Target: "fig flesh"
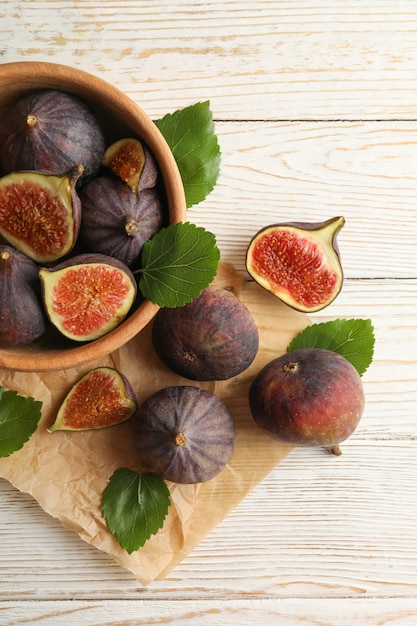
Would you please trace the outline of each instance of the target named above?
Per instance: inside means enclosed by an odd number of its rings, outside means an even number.
[[[78,165],[62,175],[55,175],[42,172],[26,171],[13,172],[0,178],[0,233],[6,241],[38,263],[47,263],[59,260],[72,250],[78,236],[81,216],[81,204],[75,187],[82,170],[82,166]]]
[[[142,190],[155,187],[158,177],[158,171],[156,162],[148,148],[142,142],[135,138],[122,138],[109,146],[103,155],[102,164],[116,175],[130,187],[135,194],[139,195]]]
[[[343,274],[336,237],[346,220],[340,216],[318,223],[288,223],[272,225],[262,229],[253,237],[248,247],[246,257],[246,266],[249,273],[255,281],[294,309],[307,313],[321,310],[330,304],[337,296],[342,288]]]
[[[43,268],[39,270],[45,308],[50,320],[61,333],[72,340],[80,342],[91,341],[108,333],[125,319],[135,300],[137,289],[135,278],[127,266],[116,259],[101,254],[79,254],[51,268]]]
[[[163,363],[174,372],[188,379],[201,381],[224,380],[234,377],[247,369],[256,356],[259,346],[259,333],[253,317],[245,305],[233,293],[210,285],[193,301],[181,307],[160,309],[154,319],[152,331],[152,340],[155,351]]]
[[[258,374],[252,383],[249,392],[250,409],[254,420],[262,430],[275,439],[299,446],[318,446],[326,448],[335,454],[340,454],[339,443],[348,438],[355,430],[362,416],[365,402],[362,381],[355,367],[344,357],[330,350],[315,348],[303,348],[285,354],[269,362]]]
[[[78,187],[98,172],[105,147],[104,135],[96,118],[84,101],[68,93],[52,89],[36,90],[23,96],[3,114],[0,123],[0,162],[4,172],[8,173],[19,170],[45,171],[55,174],[60,174],[79,163],[84,167],[78,183]]]
[[[165,479],[175,483],[192,484],[205,482],[213,478],[225,467],[233,452],[235,436],[235,426],[232,416],[223,401],[212,392],[192,386],[172,386],[160,390],[148,398],[139,408],[137,417],[133,422],[134,443],[141,460],[151,471],[160,475]]]
[[[42,336],[47,327],[47,320],[41,300],[40,285],[38,275],[38,266],[25,255],[11,246],[0,244],[0,347],[9,347],[32,342]]]
[[[166,214],[158,192],[155,188],[144,190],[138,196],[120,179],[115,176],[100,175],[85,185],[80,191],[80,197],[83,209],[80,230],[80,241],[84,249],[112,256],[120,260],[130,267],[139,266],[139,257],[143,246],[164,224]]]
[[[125,376],[114,368],[106,367],[98,367],[86,373],[70,390],[60,407],[53,425],[46,430],[51,433],[59,430],[82,431],[109,427],[124,422],[134,414],[137,408],[137,401],[131,385]]]

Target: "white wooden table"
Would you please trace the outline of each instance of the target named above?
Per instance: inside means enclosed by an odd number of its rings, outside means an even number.
[[[171,0],[77,0],[3,0],[0,9],[0,61],[52,61],[79,67],[109,81],[132,97],[154,119],[199,101],[210,100],[223,153],[221,179],[207,201],[190,211],[190,219],[216,233],[223,258],[243,271],[244,253],[250,237],[262,226],[278,221],[324,219],[342,213],[347,221],[340,240],[346,277],[343,291],[330,307],[312,317],[314,322],[341,317],[370,317],[375,325],[376,343],[374,362],[363,378],[368,402],[360,427],[344,446],[344,454],[336,460],[316,450],[296,449],[165,579],[141,588],[128,572],[45,514],[32,499],[0,480],[0,624],[80,624],[266,625],[417,625],[417,65],[417,6],[413,0],[346,0],[336,2],[261,0],[254,2]]]

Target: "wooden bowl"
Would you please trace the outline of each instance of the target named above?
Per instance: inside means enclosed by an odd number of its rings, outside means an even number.
[[[173,155],[168,145],[154,123],[137,104],[116,88],[101,79],[83,71],[59,64],[42,62],[18,62],[0,65],[0,115],[19,97],[26,93],[43,88],[52,88],[68,92],[82,98],[95,113],[103,128],[108,143],[122,137],[138,136],[147,144],[158,162],[167,199],[170,223],[185,221],[186,211],[185,195],[181,178]],[[78,344],[57,336],[53,332],[30,344],[0,349],[0,367],[20,371],[36,371],[59,370],[78,366],[106,355],[121,347],[143,329],[155,315],[159,307],[149,301],[144,301],[129,317],[116,328],[106,335],[89,343]]]

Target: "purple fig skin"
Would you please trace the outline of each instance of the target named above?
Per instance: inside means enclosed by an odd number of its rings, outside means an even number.
[[[0,347],[10,347],[23,344],[28,344],[42,336],[46,330],[48,324],[46,315],[42,305],[40,285],[38,274],[38,266],[25,255],[9,245],[0,245],[0,301],[2,305],[0,311]]]
[[[23,170],[47,171],[56,174],[60,174],[78,163],[82,163],[84,170],[77,184],[78,188],[99,171],[105,147],[104,135],[94,115],[83,101],[73,95],[60,91],[51,89],[31,92],[22,97],[7,111],[3,114],[0,126],[0,163],[4,172]]]
[[[100,175],[91,181],[80,190],[80,196],[83,209],[80,232],[80,241],[86,250],[92,250],[118,258],[130,267],[138,267],[140,254],[144,243],[160,230],[167,218],[167,211],[162,203],[160,195],[156,188],[146,189],[139,194],[134,193],[129,186],[116,176]]]
[[[190,380],[204,381],[229,379],[246,370],[253,361],[259,349],[259,334],[254,319],[245,305],[231,292],[211,286],[206,289],[193,301],[181,307],[160,309],[155,317],[152,330],[152,340],[155,351],[163,363],[174,372]]]
[[[135,447],[142,463],[152,471],[175,483],[190,484],[205,482],[215,477],[225,466],[230,459],[234,448],[235,428],[233,417],[221,399],[211,392],[198,387],[185,385],[168,387],[158,391],[148,398],[139,408],[137,416],[133,421],[133,438]]]
[[[298,446],[320,446],[328,449],[336,454],[340,454],[339,443],[347,439],[355,430],[363,414],[365,400],[362,382],[358,372],[350,362],[342,356],[329,350],[314,348],[305,348],[285,354],[267,364],[258,374],[252,383],[249,392],[250,411],[257,425],[272,438]]]

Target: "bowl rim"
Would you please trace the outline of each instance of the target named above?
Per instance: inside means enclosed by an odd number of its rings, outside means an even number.
[[[122,91],[105,80],[86,71],[59,63],[39,61],[17,61],[0,64],[0,85],[6,83],[13,87],[16,96],[36,89],[53,88],[68,92],[85,99],[89,103],[93,102],[113,115],[121,115],[125,124],[148,144],[159,165],[167,199],[170,223],[182,222],[186,221],[186,203],[184,187],[175,158],[168,144],[156,125],[144,110]],[[12,348],[0,349],[0,367],[9,370],[32,372],[53,371],[76,367],[108,355],[122,346],[135,336],[153,319],[160,307],[147,299],[138,308],[117,327],[102,337],[91,342],[53,352],[33,353],[25,346],[16,346]]]

